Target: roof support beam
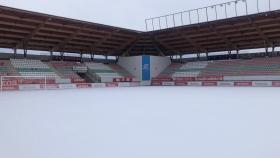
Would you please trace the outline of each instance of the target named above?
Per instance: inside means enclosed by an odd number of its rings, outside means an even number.
[[[177,30],[176,31],[177,35],[181,36],[183,38],[189,42],[196,50],[197,51],[201,52],[205,52],[207,50],[204,48],[194,40],[190,37],[188,35],[182,34]]]
[[[47,20],[45,21],[44,21],[39,25],[35,28],[37,29],[35,29],[27,36],[19,42],[16,44],[16,48],[19,48],[23,46],[23,45],[27,45],[28,41],[34,37],[40,30],[41,29],[44,27]]]
[[[63,39],[65,40],[59,43],[59,44],[52,48],[52,51],[60,51],[58,50],[62,48],[66,46],[64,45],[66,45],[72,40],[82,31],[85,26],[82,27],[74,32],[65,39]]]
[[[163,45],[165,46],[166,50],[170,51],[174,53],[175,53],[179,52],[177,51],[171,47],[168,43],[161,41],[156,37],[154,37],[154,39],[158,44]]]
[[[99,46],[100,46],[110,38],[114,35],[114,33],[118,32],[119,30],[118,29],[113,31],[108,35],[103,38],[104,39],[97,41],[99,42],[94,43],[90,46],[90,50],[94,50],[95,49]]]
[[[212,31],[216,33],[224,42],[225,40],[225,43],[227,46],[230,51],[231,49],[237,47],[236,44],[235,44],[231,41],[223,34],[217,30],[217,29],[214,25],[210,25],[210,31]]]
[[[165,55],[164,51],[159,47],[163,47],[158,43],[156,42],[155,38],[151,37],[153,43],[160,56],[165,56]]]
[[[248,19],[252,27],[253,26],[254,27],[260,37],[267,43],[271,42],[269,39],[258,26],[254,21],[252,18],[248,17]]]
[[[123,51],[121,56],[125,57],[123,56],[129,56],[130,54],[130,52],[138,41],[139,39],[139,37],[135,39],[128,47],[124,49],[124,53]]]

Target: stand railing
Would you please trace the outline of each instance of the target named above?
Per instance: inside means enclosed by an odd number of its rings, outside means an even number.
[[[195,24],[223,19],[240,16],[263,12],[272,10],[272,1],[278,1],[280,0],[237,0],[224,3],[209,6],[190,10],[179,12],[174,13],[166,15],[150,18],[145,20],[146,27],[146,31],[152,31],[170,28],[187,25]],[[278,2],[274,5],[280,4]]]

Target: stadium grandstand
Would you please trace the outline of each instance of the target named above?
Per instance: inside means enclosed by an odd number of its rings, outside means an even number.
[[[275,86],[280,86],[280,54],[278,50],[280,43],[280,11],[276,9],[271,9],[271,1],[267,1],[268,9],[262,12],[257,2],[257,10],[254,14],[248,11],[248,4],[246,0],[238,0],[187,11],[146,19],[146,31],[139,31],[83,21],[39,13],[2,6],[0,6],[0,48],[9,50],[9,53],[0,53],[0,62],[1,90],[55,89],[102,87],[159,86]],[[233,11],[228,10],[233,7]],[[238,10],[243,7],[243,11]]]

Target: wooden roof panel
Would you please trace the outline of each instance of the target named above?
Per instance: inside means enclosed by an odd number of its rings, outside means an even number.
[[[64,51],[76,53],[80,52],[85,53],[121,55],[127,52],[131,55],[148,54],[156,55],[160,52],[166,55],[178,54],[179,53],[189,54],[208,51],[225,51],[236,48],[240,49],[263,48],[265,43],[273,43],[277,46],[280,46],[280,11],[275,11],[214,21],[154,31],[148,32],[143,32],[122,28],[77,20],[50,15],[28,11],[2,6],[0,6],[0,47],[9,48],[13,48],[49,51]]]

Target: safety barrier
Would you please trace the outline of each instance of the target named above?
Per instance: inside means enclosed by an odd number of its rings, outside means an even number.
[[[151,83],[145,82],[122,82],[116,83],[118,82],[106,83],[88,83],[66,84],[19,84],[16,82],[12,81],[4,86],[2,86],[2,91],[22,91],[43,90],[55,90],[76,89],[101,88],[107,88],[126,87],[130,87],[151,86],[176,86],[197,87],[280,87],[280,81],[225,81],[163,81],[149,82]]]

